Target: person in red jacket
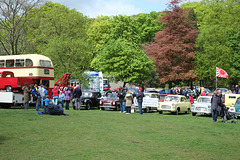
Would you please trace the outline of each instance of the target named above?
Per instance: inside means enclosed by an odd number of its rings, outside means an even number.
[[[51,93],[53,96],[53,100],[55,105],[59,104],[58,103],[59,95],[58,85],[54,85],[56,86],[52,89]]]
[[[192,105],[194,103],[193,94],[193,92],[191,92],[189,96],[189,101]]]

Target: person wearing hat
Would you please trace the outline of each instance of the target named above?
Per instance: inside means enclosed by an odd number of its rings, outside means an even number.
[[[30,96],[31,89],[28,88],[28,83],[25,83],[24,87],[22,88],[24,95],[24,109],[27,110],[29,106]]]
[[[142,91],[142,88],[139,88],[139,92],[136,98],[137,98],[139,110],[139,114],[143,114],[142,109],[142,104],[144,95]]]

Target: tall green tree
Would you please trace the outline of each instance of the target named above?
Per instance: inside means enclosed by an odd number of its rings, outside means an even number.
[[[181,6],[184,8],[193,9],[197,20],[200,33],[196,42],[197,49],[196,56],[196,74],[200,76],[202,80],[207,81],[215,80],[216,74],[215,75],[216,69],[214,68],[218,67],[222,68],[228,72],[229,76],[229,80],[225,80],[225,87],[227,83],[237,83],[238,76],[240,73],[238,69],[238,60],[236,52],[238,51],[235,44],[233,45],[231,44],[236,42],[235,38],[237,33],[233,31],[239,26],[240,19],[239,15],[240,11],[240,1],[236,0],[202,0],[201,2],[187,3]]]
[[[91,48],[87,40],[88,38],[87,33],[87,29],[89,25],[90,21],[87,17],[80,13],[75,10],[71,10],[64,6],[57,3],[53,3],[49,2],[40,8],[42,11],[39,19],[40,23],[39,25],[40,31],[40,36],[36,37],[34,45],[35,53],[43,54],[51,58],[53,62],[55,70],[55,77],[58,78],[67,72],[71,73],[73,78],[77,78],[79,79],[83,72],[88,69],[92,58]]]
[[[100,61],[100,68],[104,73],[114,77],[116,81],[124,81],[124,87],[126,83],[132,83],[143,84],[144,81],[151,79],[151,74],[154,69],[153,61],[148,59],[148,57],[145,53],[139,46],[124,39],[116,39],[118,40],[111,39],[105,46],[101,52],[100,57],[99,55]]]

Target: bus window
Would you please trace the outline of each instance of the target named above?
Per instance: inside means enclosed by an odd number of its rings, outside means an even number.
[[[24,67],[24,59],[16,59],[15,63],[15,67]]]
[[[51,62],[47,60],[40,60],[40,66],[45,67],[51,67]]]
[[[11,60],[6,60],[6,67],[14,67],[14,60],[13,59]]]
[[[0,67],[4,67],[4,63],[5,61],[4,60],[0,60]]]
[[[33,65],[33,61],[30,59],[26,59],[26,64],[25,62],[26,67],[34,66]]]

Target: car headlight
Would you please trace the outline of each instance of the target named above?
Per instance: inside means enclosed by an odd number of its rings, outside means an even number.
[[[211,108],[211,106],[208,106],[208,108]]]
[[[101,106],[102,102],[102,101],[99,102]]]
[[[172,107],[175,108],[175,104],[172,104]]]
[[[113,102],[111,103],[114,105],[117,103]]]

